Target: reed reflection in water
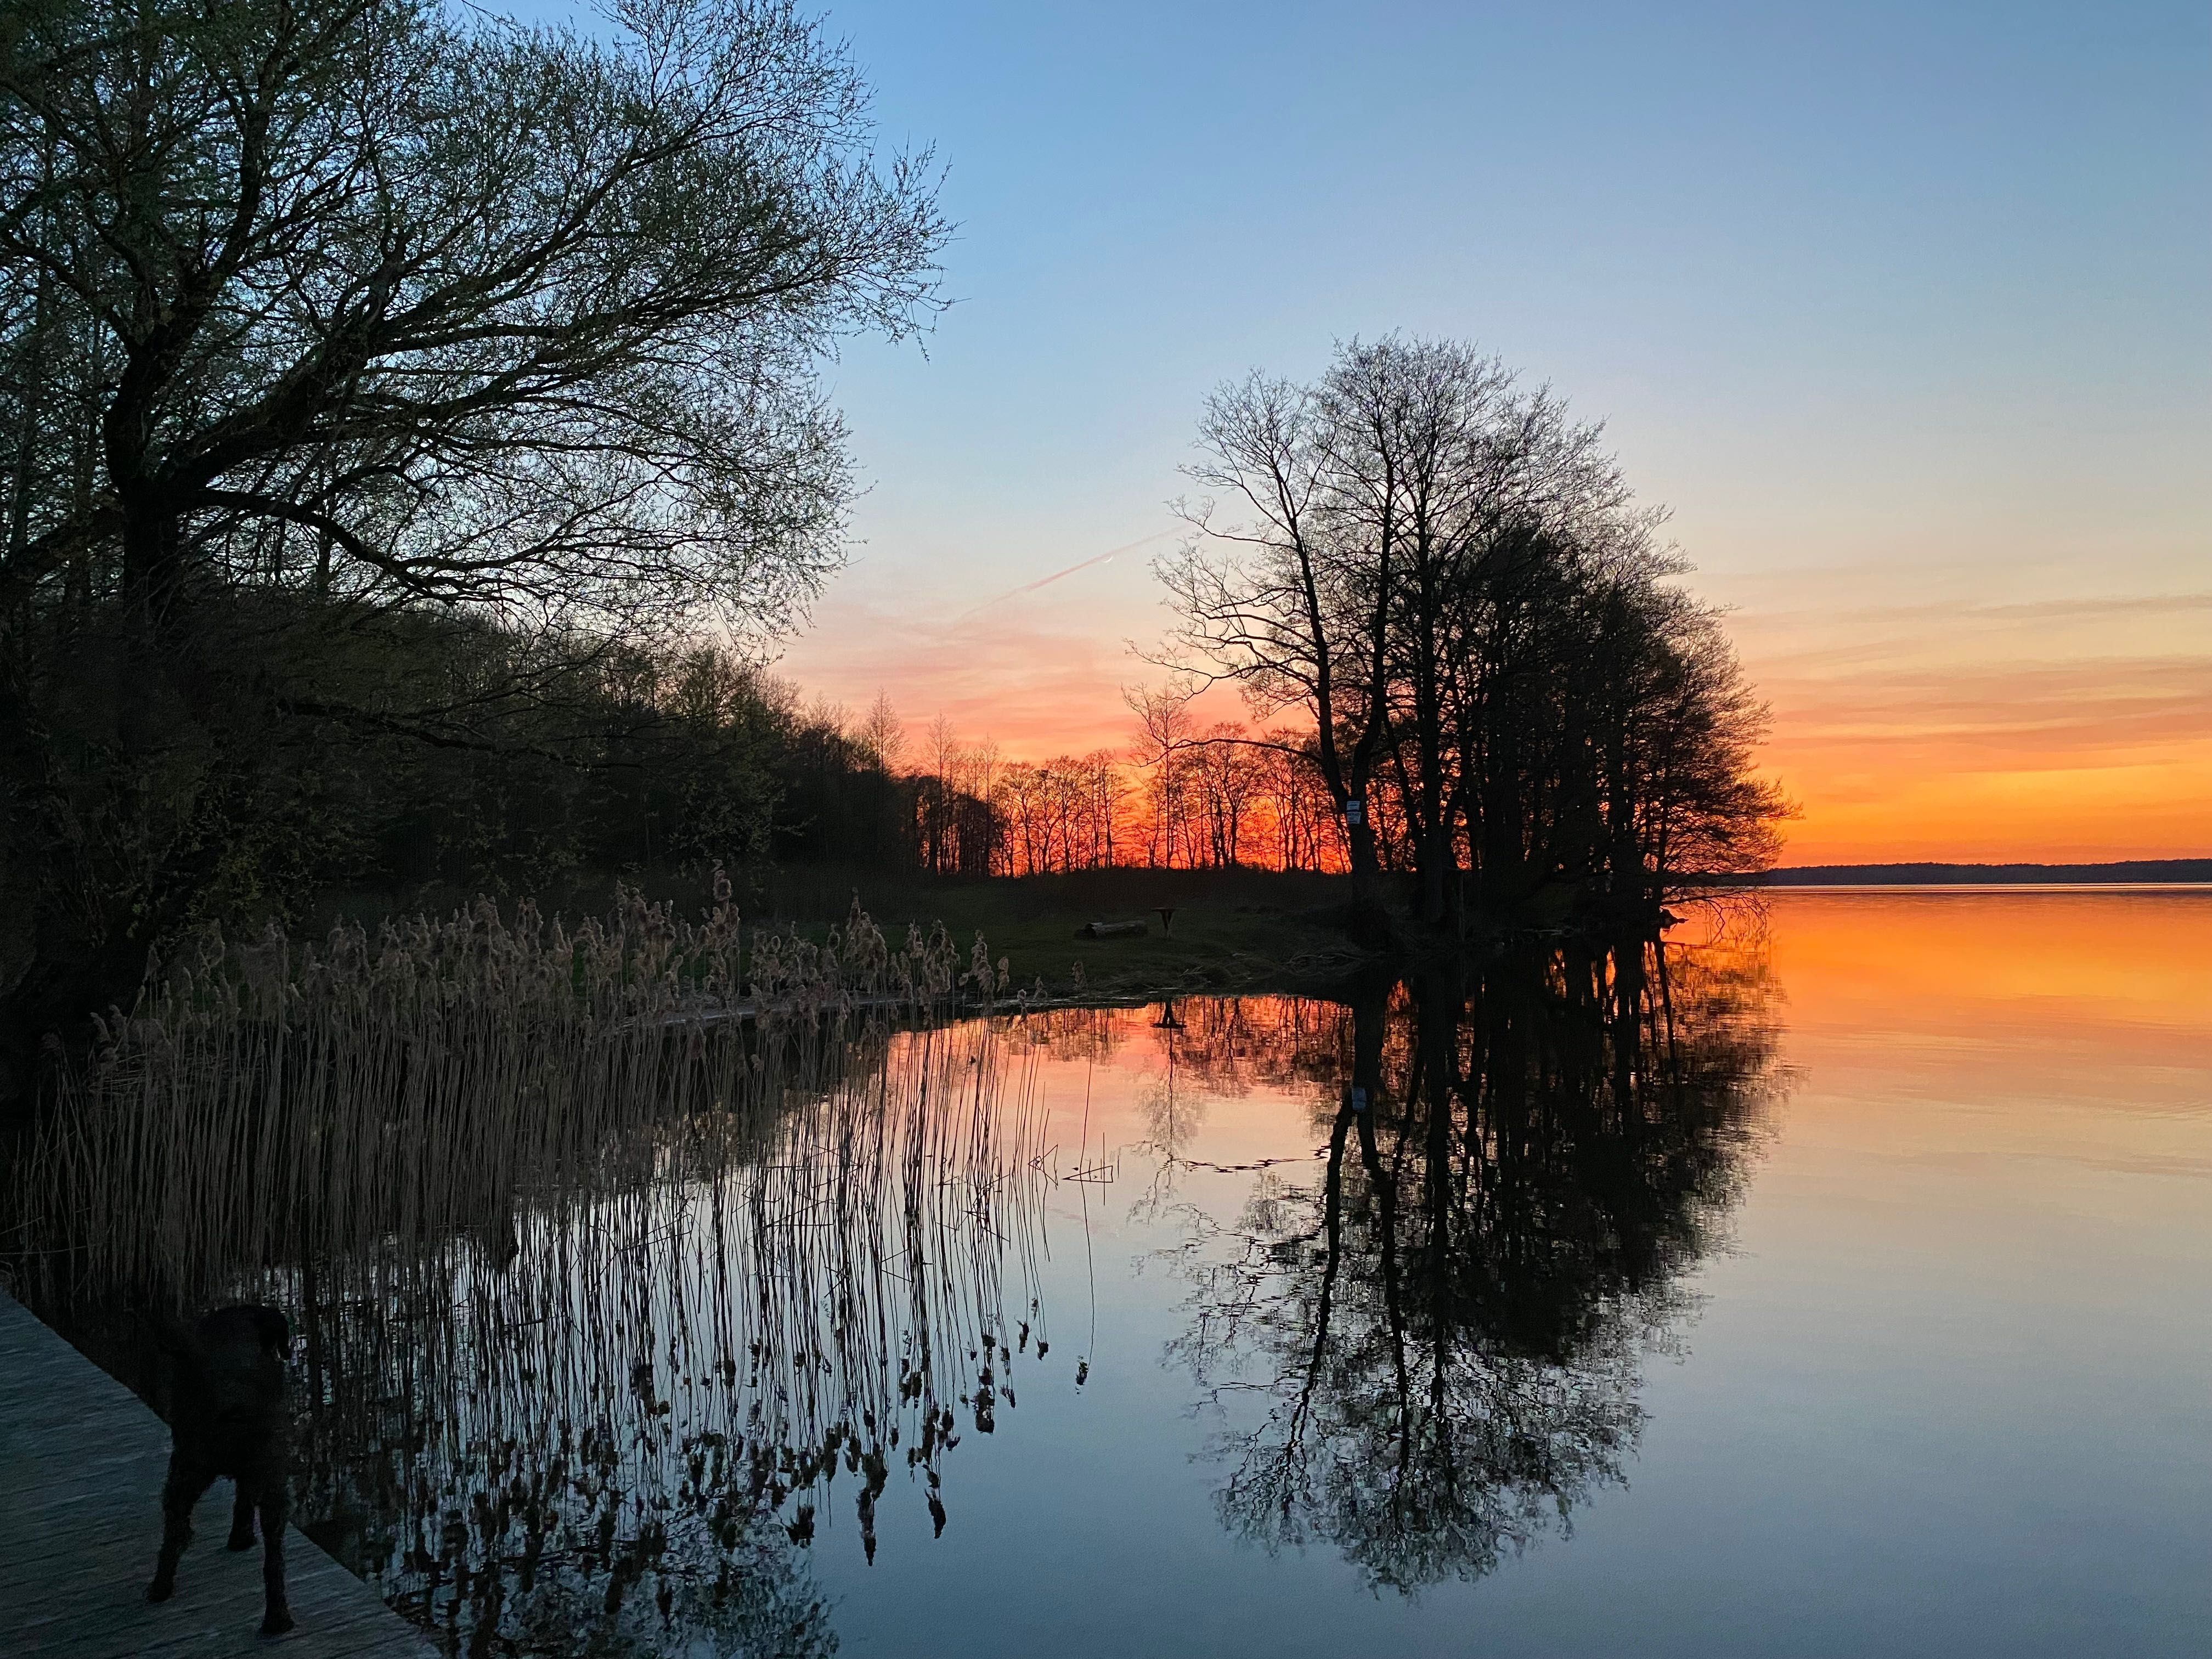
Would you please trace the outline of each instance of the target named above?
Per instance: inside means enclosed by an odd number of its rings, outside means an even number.
[[[458,1653],[827,1653],[836,1641],[801,1552],[839,1492],[872,1559],[878,1504],[900,1499],[945,1524],[945,1454],[1016,1405],[1014,1369],[1050,1352],[1035,1278],[1041,1189],[1050,1177],[1023,1052],[1003,1044],[1000,1022],[941,1023],[957,964],[940,937],[893,953],[862,920],[806,954],[756,951],[745,1018],[735,1018],[734,927],[687,930],[643,906],[577,940],[487,915],[368,947],[356,936],[298,970],[261,955],[236,973],[208,958],[118,1027],[100,1066],[75,1089],[40,1155],[30,1283],[44,1311],[143,1389],[158,1390],[143,1314],[157,1307],[263,1299],[288,1310],[303,1339],[301,1468],[294,1512],[306,1530]]]
[[[315,1416],[305,1511],[322,1518],[310,1532],[406,1609],[471,1650],[552,1652],[713,1638],[714,1651],[752,1654],[833,1650],[828,1610],[799,1557],[830,1501],[847,1507],[867,1559],[875,1558],[877,1504],[909,1502],[945,1526],[944,1458],[969,1432],[991,1432],[1016,1399],[1014,1369],[1050,1352],[1033,1268],[1043,1153],[991,1026],[979,1022],[947,1030],[856,1038],[839,1057],[841,1076],[766,1118],[707,1114],[635,1149],[631,1176],[526,1213],[502,1239],[458,1239],[340,1291],[300,1274],[283,1286],[302,1306]]]
[[[1385,1592],[1484,1577],[1621,1480],[1638,1443],[1644,1363],[1671,1347],[1694,1306],[1683,1279],[1722,1236],[1773,1090],[1762,955],[1749,934],[1699,951],[1556,947],[1329,1000],[1198,998],[1155,1010],[1065,1010],[957,1021],[908,992],[878,1012],[822,990],[758,1021],[685,1022],[676,1003],[612,1006],[587,1030],[518,1016],[421,1048],[386,1106],[345,1111],[300,1084],[272,1109],[268,1027],[233,1021],[216,1046],[138,1052],[53,1153],[59,1218],[88,1206],[107,1219],[97,1251],[51,1255],[46,1309],[131,1371],[133,1313],[149,1303],[264,1297],[291,1310],[304,1336],[305,1473],[297,1510],[311,1533],[458,1653],[830,1652],[859,1570],[920,1587],[1004,1528],[961,1497],[956,1447],[982,1433],[1006,1442],[984,1487],[1068,1563],[1066,1579],[1024,1592],[1074,1605],[1102,1589],[1083,1529],[1179,1525],[1167,1486],[1057,1487],[1053,1436],[1098,1433],[1092,1363],[1181,1380],[1110,1451],[1117,1468],[1194,1453],[1217,1526],[1261,1553],[1325,1549]],[[162,1146],[160,1167],[192,1172],[130,1233],[88,1178],[161,1136],[153,1114],[188,1096],[237,1149],[238,1189],[221,1185],[222,1160]],[[1174,1333],[1140,1353],[1051,1335],[1131,1264],[1056,1229],[1104,1204],[1116,1218],[1099,1231],[1140,1242],[1138,1296]],[[939,951],[900,981],[944,988],[958,965]],[[178,1212],[177,1193],[219,1218],[263,1216],[252,1227]],[[495,1062],[496,1090],[454,1089]],[[1042,1407],[1017,1413],[1018,1393],[1050,1384]]]

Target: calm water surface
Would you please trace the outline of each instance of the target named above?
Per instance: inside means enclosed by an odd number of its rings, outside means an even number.
[[[1064,1033],[1039,1077],[1063,1148],[1082,1134],[1114,1179],[1051,1188],[1041,1290],[1053,1351],[1012,1370],[1019,1405],[948,1460],[950,1522],[938,1539],[919,1494],[890,1487],[872,1566],[833,1502],[811,1556],[847,1652],[1001,1654],[2212,1654],[2212,892],[1858,893],[1781,893],[1770,905],[1765,977],[1735,1018],[1741,1092],[1667,1147],[1633,1152],[1589,1121],[1547,1127],[1556,1158],[1539,1185],[1462,1226],[1499,1258],[1446,1268],[1441,1312],[1412,1222],[1389,1287],[1369,1190],[1348,1194],[1329,1334],[1316,1331],[1328,1144],[1345,1075],[1335,1054],[1281,1064],[1280,1009],[1248,1006],[1240,1058],[1185,1005],[1185,1032],[1155,1030],[1151,1011],[1103,1018],[1089,1050]],[[1419,1159],[1382,1140],[1404,1201],[1420,1202]],[[1387,1340],[1395,1299],[1405,1352]],[[1088,1359],[1079,1389],[1061,1355]]]
[[[393,1229],[351,1256],[247,1262],[205,1293],[283,1301],[305,1335],[302,1524],[458,1654],[1844,1656],[2212,1655],[2212,890],[1779,893],[1713,937],[1700,915],[1656,973],[1561,955],[1368,990],[1347,1002],[1194,1000],[1166,1010],[1065,1011],[916,1034],[798,1025],[678,1036],[654,1062],[690,1090],[514,1188],[481,1222]]]

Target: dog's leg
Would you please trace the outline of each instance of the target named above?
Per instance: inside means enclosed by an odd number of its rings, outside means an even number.
[[[233,1516],[226,1547],[234,1553],[251,1550],[255,1542],[253,1526],[253,1487],[248,1480],[238,1479],[235,1482],[235,1494]]]
[[[264,1570],[265,1607],[260,1633],[267,1638],[280,1635],[294,1628],[294,1621],[288,1607],[283,1544],[289,1511],[289,1498],[282,1476],[276,1476],[260,1482],[257,1496],[264,1553]]]
[[[165,1601],[173,1594],[175,1573],[179,1556],[191,1537],[191,1516],[194,1505],[213,1480],[213,1474],[189,1463],[173,1449],[162,1494],[163,1537],[155,1574],[145,1594],[149,1601]]]

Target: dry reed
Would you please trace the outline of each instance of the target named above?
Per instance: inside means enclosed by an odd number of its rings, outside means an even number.
[[[304,1337],[307,1431],[301,1512],[343,1558],[459,1650],[556,1650],[680,1619],[696,1630],[819,1623],[791,1555],[842,1470],[867,1553],[896,1457],[941,1528],[943,1452],[1013,1402],[1006,1370],[1043,1328],[1034,1275],[1046,1173],[1032,1053],[1005,1045],[994,1021],[932,1024],[1000,986],[980,939],[965,969],[942,931],[894,951],[859,911],[824,941],[744,937],[726,898],[697,926],[626,894],[611,916],[568,933],[525,907],[510,922],[487,903],[437,923],[418,918],[299,952],[276,931],[240,952],[212,940],[161,976],[69,1089],[30,1165],[31,1282],[57,1310],[265,1298],[294,1310]]]

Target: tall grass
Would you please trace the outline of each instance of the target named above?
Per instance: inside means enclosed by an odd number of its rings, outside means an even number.
[[[996,1021],[937,1022],[1000,987],[980,940],[965,962],[941,931],[894,950],[858,911],[823,941],[746,934],[726,898],[697,925],[627,894],[610,916],[568,932],[526,908],[506,920],[491,905],[298,948],[276,931],[240,951],[213,940],[164,972],[67,1091],[31,1163],[29,1284],[61,1318],[257,1298],[289,1309],[302,1335],[306,1410],[300,1514],[321,1539],[459,1650],[562,1650],[626,1639],[678,1616],[696,1629],[811,1629],[822,1614],[793,1558],[838,1475],[852,1477],[854,1521],[867,1553],[898,1461],[908,1501],[944,1522],[940,1460],[964,1432],[991,1431],[1015,1400],[1009,1368],[1048,1352],[1036,1277],[1047,1162],[1031,1050],[1006,1045]]]
[[[389,1238],[423,1240],[500,1215],[529,1195],[589,1178],[609,1137],[714,1107],[754,1105],[811,1070],[855,1014],[915,1020],[949,1016],[963,992],[988,998],[997,984],[979,938],[966,970],[943,930],[895,950],[858,908],[822,943],[778,934],[748,938],[718,876],[718,904],[697,924],[631,894],[572,933],[525,905],[509,920],[487,901],[447,917],[336,927],[320,946],[297,946],[277,927],[236,950],[212,932],[153,976],[136,1009],[104,1023],[95,1062],[64,1082],[60,1108],[28,1161],[21,1206],[50,1287],[128,1285],[176,1303],[200,1300],[236,1268],[342,1255]]]

